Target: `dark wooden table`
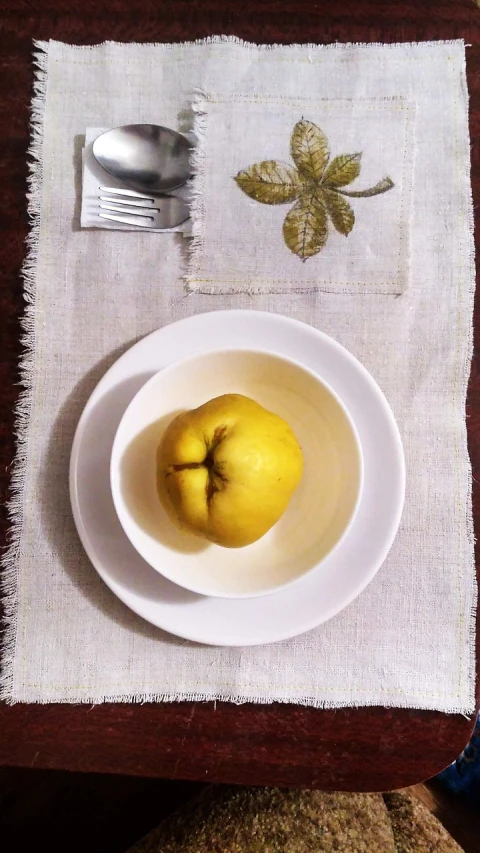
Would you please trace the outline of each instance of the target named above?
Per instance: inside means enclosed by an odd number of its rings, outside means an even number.
[[[269,706],[185,703],[181,704],[77,706],[0,706],[0,764],[252,784],[271,784],[353,790],[385,790],[417,782],[437,773],[460,753],[474,724],[462,716],[394,709],[370,709],[327,711],[284,705]],[[302,0],[146,0],[81,0],[3,0],[0,12],[0,256],[1,270],[0,293],[0,535],[4,537],[7,527],[5,504],[14,445],[12,412],[18,392],[19,318],[23,309],[19,270],[24,256],[27,225],[25,200],[29,110],[32,87],[31,40],[51,38],[84,45],[105,40],[134,41],[178,41],[216,34],[233,34],[247,40],[270,43],[354,41],[371,42],[463,38],[469,43],[467,70],[471,101],[472,176],[477,213],[480,202],[480,12],[472,0],[419,0],[413,2],[368,0],[317,2]],[[468,430],[474,474],[474,510],[477,538],[480,532],[480,362],[475,354],[468,401]],[[477,299],[475,318],[475,345],[479,344],[480,304]]]

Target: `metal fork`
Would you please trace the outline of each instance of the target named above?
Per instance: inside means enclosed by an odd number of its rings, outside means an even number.
[[[159,197],[148,196],[132,190],[106,187],[100,187],[100,192],[109,194],[100,196],[100,209],[111,213],[99,212],[99,218],[114,221],[137,227],[160,231],[176,227],[188,219],[190,214],[189,209],[184,200],[176,196],[167,195]]]

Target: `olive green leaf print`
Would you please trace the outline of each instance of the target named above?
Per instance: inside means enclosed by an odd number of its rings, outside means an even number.
[[[343,235],[347,236],[352,229],[355,222],[355,216],[352,208],[347,200],[331,189],[324,189],[323,194],[329,216],[336,230]]]
[[[235,179],[238,185],[248,196],[264,204],[281,204],[294,201],[303,192],[303,184],[301,176],[295,168],[287,164],[270,160],[256,164],[240,172]]]
[[[290,145],[291,155],[301,175],[305,178],[316,181],[321,179],[330,155],[327,136],[312,122],[302,120],[295,125],[292,135]]]
[[[303,119],[294,126],[289,149],[295,166],[274,160],[263,161],[240,171],[235,178],[236,183],[245,194],[256,201],[271,205],[295,202],[283,223],[283,237],[288,248],[304,261],[320,252],[324,247],[328,238],[329,220],[340,234],[348,236],[355,224],[355,214],[347,198],[366,198],[386,192],[395,186],[389,177],[382,178],[374,187],[363,190],[349,190],[343,189],[359,177],[361,166],[361,153],[345,154],[330,159],[328,139],[321,129],[312,122]]]
[[[327,241],[328,233],[327,209],[323,195],[318,193],[314,187],[305,191],[287,215],[283,224],[283,234],[285,243],[292,252],[303,259],[311,257],[321,251]]]

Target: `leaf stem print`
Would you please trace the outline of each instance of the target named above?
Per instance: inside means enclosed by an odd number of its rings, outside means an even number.
[[[395,186],[390,177],[384,177],[373,187],[363,190],[349,190],[343,189],[359,177],[361,166],[361,153],[339,155],[331,160],[328,140],[324,132],[312,122],[302,118],[294,127],[290,143],[290,152],[295,165],[273,160],[263,161],[240,171],[234,179],[239,187],[247,196],[262,204],[275,205],[296,202],[284,219],[283,234],[285,243],[290,250],[304,261],[320,252],[327,243],[329,220],[340,234],[348,236],[355,224],[355,214],[347,198],[366,198],[387,192]]]
[[[369,197],[386,192],[394,187],[394,183],[389,177],[385,177],[373,187],[369,189],[361,191],[348,191],[336,188],[336,192],[346,196],[357,198],[362,197]]]

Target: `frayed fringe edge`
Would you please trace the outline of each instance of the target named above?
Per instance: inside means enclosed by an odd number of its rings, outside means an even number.
[[[154,692],[146,691],[139,694],[120,694],[116,693],[100,695],[69,695],[68,697],[53,695],[40,700],[36,697],[19,700],[37,704],[59,703],[96,705],[106,703],[120,703],[139,704],[163,702],[225,702],[237,705],[251,703],[260,705],[283,704],[292,704],[323,709],[373,707],[433,710],[451,714],[461,714],[470,720],[475,712],[475,704],[473,700],[469,705],[462,704],[454,698],[440,702],[423,702],[417,698],[408,699],[404,696],[395,696],[394,692],[387,698],[372,698],[361,702],[352,697],[348,699],[328,700],[322,699],[317,696],[276,696],[268,697],[256,695],[230,695],[218,692],[211,693],[188,691]],[[7,704],[15,704],[17,700],[9,698]]]
[[[324,50],[341,50],[345,48],[360,48],[364,49],[387,48],[387,49],[432,47],[452,45],[471,47],[471,44],[465,45],[464,39],[437,40],[414,42],[396,42],[392,43],[372,42],[334,42],[326,44],[308,43],[283,44],[279,43],[269,44],[259,44],[243,40],[235,36],[219,35],[214,35],[203,39],[197,39],[192,41],[172,43],[152,42],[133,42],[127,43],[108,40],[92,45],[77,45],[51,40],[50,44],[65,45],[80,51],[87,51],[104,46],[121,46],[131,50],[139,46],[146,47],[158,47],[175,50],[184,47],[199,46],[215,44],[232,44],[246,49],[272,51],[280,48],[290,51],[300,48],[307,48],[315,51]]]
[[[470,604],[469,611],[466,618],[467,624],[469,655],[466,677],[468,687],[470,703],[475,707],[476,673],[476,629],[478,594],[475,557],[475,538],[473,514],[473,476],[470,459],[467,464],[468,490],[470,502],[466,515],[466,523],[467,539],[471,550],[470,567],[470,587],[468,597]],[[467,218],[469,230],[468,261],[466,272],[468,279],[468,301],[469,311],[468,338],[463,367],[463,392],[461,400],[461,412],[465,412],[467,393],[471,369],[471,362],[474,347],[473,334],[473,319],[476,279],[474,230],[474,205],[470,174],[471,170],[471,145],[468,145],[465,154],[469,165],[467,195]],[[469,95],[466,70],[466,55],[464,55],[462,70],[462,83],[465,90],[467,101],[467,110],[465,119],[467,140],[469,138],[469,127],[468,123],[469,107]],[[464,431],[465,453],[468,459],[468,445],[466,421],[464,417]]]
[[[205,219],[205,169],[208,95],[197,89],[193,94],[191,108],[194,115],[194,122],[193,131],[197,141],[191,156],[191,163],[193,176],[190,204],[190,217],[192,225],[190,239],[188,268],[185,277],[187,292],[192,293],[199,291],[194,282],[199,278],[199,270],[204,249]],[[219,292],[215,288],[210,293]]]
[[[1,559],[0,591],[2,596],[4,612],[2,646],[2,667],[0,675],[0,699],[9,700],[12,694],[15,650],[17,627],[18,573],[19,553],[24,521],[24,492],[29,450],[29,426],[32,404],[32,395],[35,343],[35,316],[36,276],[41,217],[41,193],[43,173],[42,159],[44,126],[44,115],[47,87],[48,42],[34,42],[35,47],[34,58],[35,73],[31,111],[31,138],[28,153],[29,174],[27,195],[29,216],[31,228],[26,240],[27,254],[21,272],[24,284],[25,311],[21,322],[22,332],[21,342],[24,348],[20,361],[21,384],[22,388],[15,411],[16,452],[11,474],[10,497],[7,508],[11,526],[7,538],[7,547]]]

